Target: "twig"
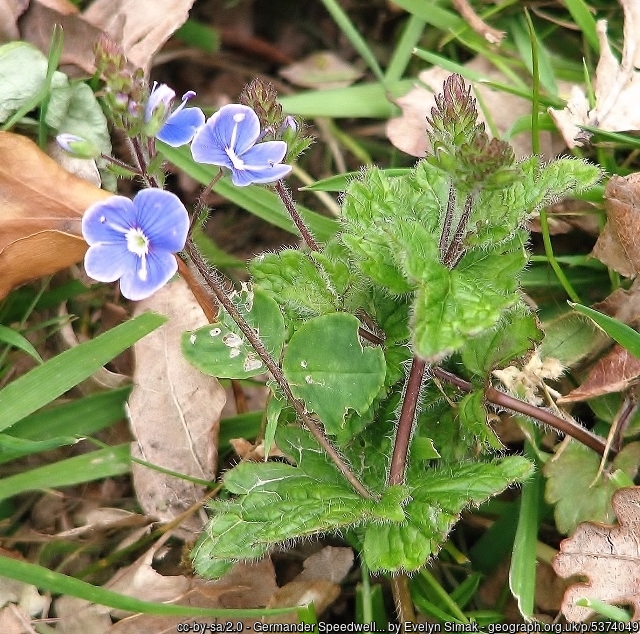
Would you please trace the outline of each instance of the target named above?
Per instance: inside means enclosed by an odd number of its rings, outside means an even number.
[[[390,582],[395,606],[398,620],[400,624],[409,623],[416,623],[416,618],[412,600],[408,584],[408,578],[405,572],[391,576]],[[405,631],[404,626],[402,631]]]
[[[443,259],[443,264],[450,269],[454,268],[459,261],[464,252],[462,247],[468,222],[470,217],[473,205],[473,193],[468,193],[465,201],[464,208],[458,223],[457,227],[450,244]]]
[[[489,386],[485,391],[485,395],[488,401],[495,405],[533,418],[575,439],[602,455],[605,453],[605,443],[603,439],[581,426],[569,421],[562,419],[548,411],[526,402],[519,400]],[[470,392],[474,389],[471,383],[441,368],[433,368],[431,371],[433,375],[453,385],[466,392]],[[611,449],[610,453],[614,456],[617,452]]]
[[[452,182],[451,181],[449,190],[447,206],[441,235],[439,243],[439,248],[440,258],[443,263],[445,260],[451,227],[456,203],[456,191]]]
[[[288,401],[294,409],[299,419],[307,428],[347,480],[360,495],[369,499],[374,498],[351,470],[318,426],[307,414],[302,403],[294,396],[284,374],[253,329],[249,325],[230,299],[224,289],[222,283],[211,271],[197,249],[190,237],[186,242],[185,250],[194,266],[216,298],[234,321],[252,346],[269,371]]]
[[[490,43],[495,45],[500,44],[506,33],[496,29],[486,24],[475,12],[467,0],[452,0],[452,4],[461,16],[469,25],[474,31],[486,39]]]

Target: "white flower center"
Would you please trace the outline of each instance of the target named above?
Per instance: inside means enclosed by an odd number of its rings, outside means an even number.
[[[232,163],[235,169],[240,170],[245,169],[245,162],[235,153],[235,147],[237,138],[238,122],[242,121],[245,117],[245,115],[241,113],[237,113],[232,117],[236,123],[233,128],[229,145],[230,146],[225,148],[225,151]]]
[[[140,228],[130,228],[125,234],[128,250],[141,258],[140,267],[137,272],[138,277],[143,281],[147,280],[148,273],[146,257],[149,251],[149,240]]]

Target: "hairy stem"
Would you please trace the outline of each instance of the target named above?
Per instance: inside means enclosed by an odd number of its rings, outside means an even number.
[[[391,577],[390,581],[398,622],[402,624],[407,623],[416,623],[416,618],[412,599],[411,597],[406,573],[399,573]]]
[[[414,356],[407,381],[400,415],[397,427],[388,480],[389,485],[402,484],[405,475],[408,451],[411,438],[417,405],[426,365],[425,361]]]
[[[456,201],[456,191],[452,182],[451,181],[449,190],[447,206],[441,235],[439,243],[439,251],[441,260],[443,263],[446,257],[447,249]]]
[[[186,242],[185,250],[194,266],[216,298],[231,317],[245,336],[268,369],[289,403],[294,409],[299,419],[305,426],[356,491],[361,495],[369,499],[373,497],[351,470],[318,426],[308,415],[301,401],[295,398],[287,381],[281,369],[254,331],[239,312],[225,291],[221,281],[213,274],[197,249],[190,237]]]
[[[469,193],[466,197],[463,212],[458,223],[457,227],[443,260],[443,264],[450,269],[454,268],[461,258],[464,253],[463,246],[463,242],[466,232],[473,205],[473,194]]]
[[[584,444],[603,456],[607,447],[604,440],[583,427],[572,422],[561,418],[544,409],[510,396],[490,386],[485,389],[485,395],[488,401],[495,405],[533,418]],[[433,375],[453,385],[466,392],[472,392],[473,386],[469,382],[441,368],[433,368],[431,371]],[[610,453],[614,456],[617,452],[611,449]]]
[[[314,237],[299,213],[289,190],[283,180],[278,180],[275,185],[275,189],[296,227],[300,233],[306,245],[313,251],[319,251],[320,248]]]

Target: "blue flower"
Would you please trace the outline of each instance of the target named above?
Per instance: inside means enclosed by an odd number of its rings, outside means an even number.
[[[150,296],[170,280],[178,269],[175,254],[183,248],[187,237],[189,222],[187,211],[177,196],[169,192],[153,188],[140,191],[133,200],[120,196],[113,196],[88,208],[82,219],[82,233],[89,246],[84,262],[88,276],[100,282],[112,282],[119,279],[122,295],[131,300],[140,300]]]
[[[145,107],[144,119],[146,132],[173,147],[178,147],[191,141],[195,133],[205,122],[205,116],[199,108],[186,108],[187,101],[195,96],[195,92],[189,91],[183,95],[182,102],[174,111],[169,114],[171,106],[175,98],[175,92],[165,84],[155,84]]]
[[[282,141],[270,141],[256,144],[260,137],[260,122],[255,112],[247,106],[236,104],[230,104],[223,107],[217,112],[196,132],[191,147],[193,157],[196,162],[218,165],[230,169],[233,183],[238,186],[244,186],[254,183],[267,183],[279,180],[291,172],[291,166],[280,164],[286,153],[287,145]]]

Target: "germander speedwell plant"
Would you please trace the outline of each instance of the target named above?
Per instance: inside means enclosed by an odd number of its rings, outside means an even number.
[[[415,571],[438,551],[464,508],[480,503],[530,475],[534,466],[524,456],[507,456],[489,421],[492,404],[536,416],[535,408],[494,389],[491,373],[524,358],[543,335],[520,292],[519,276],[527,262],[527,219],[543,205],[598,182],[600,169],[579,160],[563,158],[545,165],[537,155],[517,162],[508,143],[488,137],[477,118],[475,102],[459,75],[448,78],[427,123],[432,153],[405,176],[392,176],[372,167],[351,182],[343,196],[340,232],[324,244],[318,243],[303,222],[282,179],[291,170],[287,162],[308,144],[300,123],[285,119],[272,91],[257,82],[247,89],[241,103],[226,106],[187,136],[194,159],[230,170],[233,184],[272,183],[303,237],[302,248],[261,255],[250,262],[251,281],[229,294],[224,280],[200,255],[188,233],[204,215],[200,205],[190,216],[174,196],[162,191],[162,177],[154,151],[154,136],[162,137],[164,126],[180,124],[181,105],[171,114],[173,91],[157,86],[145,104],[115,95],[138,162],[133,171],[150,187],[131,201],[118,197],[92,206],[83,224],[88,242],[87,271],[97,279],[120,280],[123,295],[136,299],[153,292],[175,272],[175,251],[198,274],[193,276],[223,307],[211,325],[183,335],[183,355],[203,372],[219,378],[242,379],[267,374],[271,395],[267,408],[266,447],[276,444],[287,460],[240,463],[224,475],[226,498],[210,502],[211,519],[193,552],[195,568],[205,577],[220,577],[235,561],[260,558],[278,545],[318,533],[337,532],[347,536],[371,571]],[[582,429],[570,431],[585,443],[602,448],[602,441]],[[544,422],[555,424],[548,412]]]

